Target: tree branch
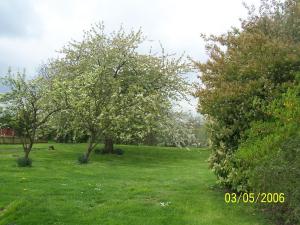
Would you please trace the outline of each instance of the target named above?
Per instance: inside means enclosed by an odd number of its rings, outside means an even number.
[[[52,114],[61,110],[61,108],[58,108],[50,112],[38,123],[37,124],[36,128],[37,127],[38,127],[45,123],[47,120]]]

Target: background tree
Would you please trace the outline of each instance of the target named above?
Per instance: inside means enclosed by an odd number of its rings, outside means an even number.
[[[2,105],[0,108],[0,128],[12,128],[14,126],[14,122],[13,117],[8,110],[7,111],[5,105]],[[1,94],[0,99],[4,96],[2,95]]]
[[[99,141],[99,137],[104,137],[105,151],[109,153],[113,153],[113,143],[117,140],[128,141],[134,139],[142,139],[155,124],[163,122],[167,111],[171,108],[172,101],[184,97],[188,83],[179,75],[189,70],[188,66],[181,59],[166,54],[162,50],[162,55],[140,54],[137,50],[144,40],[141,31],[126,33],[122,27],[119,31],[106,35],[102,24],[97,24],[85,33],[83,40],[79,42],[73,41],[61,51],[61,58],[52,62],[51,66],[55,83],[61,86],[66,94],[72,120],[72,124],[85,132],[89,135],[89,142],[85,156],[86,160]]]
[[[15,131],[17,136],[21,137],[24,153],[24,166],[29,165],[25,162],[29,162],[29,155],[37,136],[38,132],[42,127],[54,113],[60,110],[55,103],[55,95],[52,94],[52,89],[41,76],[31,80],[27,80],[25,76],[25,71],[22,75],[21,73],[12,74],[9,69],[8,75],[1,81],[9,88],[9,92],[5,93],[1,98],[1,102],[5,105],[5,111],[9,114],[11,119],[10,124]]]
[[[204,121],[200,116],[184,112],[171,111],[167,114],[167,118],[166,120],[156,132],[154,136],[156,140],[157,144],[162,144],[166,146],[186,147],[190,146],[198,147],[207,145],[207,138]]]

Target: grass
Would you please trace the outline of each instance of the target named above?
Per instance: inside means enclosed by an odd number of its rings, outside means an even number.
[[[86,165],[77,164],[77,158],[85,149],[85,144],[54,144],[55,150],[49,152],[47,144],[37,144],[31,154],[34,165],[30,168],[20,168],[16,166],[16,157],[22,156],[21,145],[0,145],[0,225],[85,225],[173,225],[196,225],[200,224],[223,225],[255,225],[270,224],[249,205],[224,203],[224,192],[217,190],[214,186],[216,180],[206,163],[210,151],[203,149],[184,150],[175,148],[167,148],[140,146],[117,146],[125,150],[125,154],[121,156],[113,155],[99,155],[93,154],[90,163]]]

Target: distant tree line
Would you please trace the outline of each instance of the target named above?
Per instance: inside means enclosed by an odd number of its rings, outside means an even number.
[[[207,128],[206,127],[205,119],[198,115],[194,115],[190,113],[184,112],[179,112],[171,110],[169,113],[167,121],[166,119],[160,129],[151,129],[141,140],[140,138],[136,139],[124,140],[116,138],[116,144],[134,144],[153,145],[180,147],[204,147],[208,146]],[[52,140],[61,143],[84,143],[88,141],[89,136],[85,133],[79,133],[72,129],[72,127],[68,127],[64,122],[67,122],[67,120],[59,122],[60,123],[44,132],[44,137],[47,137],[48,140]],[[100,142],[104,142],[104,137],[99,136]]]

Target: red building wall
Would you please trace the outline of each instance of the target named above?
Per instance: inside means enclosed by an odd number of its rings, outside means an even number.
[[[9,136],[12,137],[10,136],[15,136],[15,133],[13,129],[9,128],[1,128],[0,131],[0,136]]]

